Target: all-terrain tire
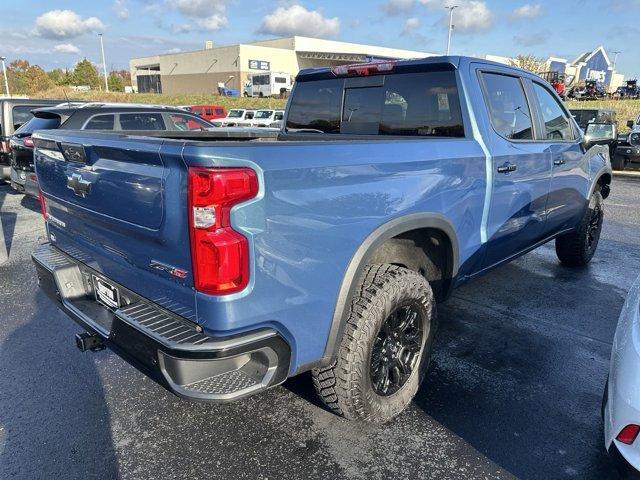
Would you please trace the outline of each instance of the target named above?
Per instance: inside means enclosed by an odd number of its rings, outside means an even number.
[[[557,237],[555,243],[557,255],[562,264],[573,267],[578,267],[587,265],[591,260],[597,248],[601,232],[604,215],[604,209],[603,198],[601,192],[597,190],[591,196],[588,207],[578,228],[574,231],[564,235]]]
[[[314,385],[323,402],[335,413],[348,419],[382,423],[391,419],[404,410],[414,397],[423,379],[428,366],[432,343],[436,328],[435,300],[431,287],[423,276],[411,270],[390,264],[376,264],[367,267],[351,304],[349,315],[335,362],[331,366],[313,370],[312,375]],[[403,384],[394,394],[380,395],[374,387],[372,377],[372,352],[383,325],[393,313],[405,308],[415,309],[422,327],[422,334],[419,342],[420,350],[410,374]]]

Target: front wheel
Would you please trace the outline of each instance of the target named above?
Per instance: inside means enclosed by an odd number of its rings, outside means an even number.
[[[336,362],[327,368],[312,371],[314,385],[323,402],[334,412],[348,419],[375,422],[386,422],[404,410],[415,395],[424,377],[428,364],[436,326],[434,297],[430,286],[424,277],[413,271],[392,264],[368,265],[358,292],[352,301],[350,313],[339,349]]]
[[[573,232],[557,237],[555,242],[557,255],[560,261],[565,265],[575,267],[588,265],[596,251],[601,233],[604,215],[604,207],[602,195],[600,191],[595,191],[591,196],[588,207],[577,230]]]

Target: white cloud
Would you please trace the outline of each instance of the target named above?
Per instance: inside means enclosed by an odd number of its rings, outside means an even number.
[[[418,17],[411,17],[406,20],[400,35],[409,35],[411,34],[422,25]]]
[[[212,31],[218,30],[226,26],[228,22],[226,15],[226,0],[167,0],[168,4],[179,11],[184,16],[195,20],[197,25],[203,30]]]
[[[36,26],[35,31],[38,35],[46,38],[57,39],[71,38],[76,37],[91,31],[99,31],[105,28],[104,24],[96,17],[91,17],[83,19],[76,13],[70,10],[52,10],[39,16],[36,20]]]
[[[80,49],[76,46],[72,44],[68,43],[64,44],[61,44],[55,45],[53,49],[55,52],[67,54],[78,54],[80,53]]]
[[[182,52],[182,49],[177,47],[164,51],[166,52],[163,53],[168,54],[173,54],[177,53]]]
[[[113,5],[113,9],[117,17],[121,19],[127,19],[129,16],[129,11],[126,4],[126,0],[115,0]]]
[[[542,13],[542,6],[539,4],[526,4],[514,10],[514,16],[522,18],[534,18],[540,16]]]
[[[319,11],[315,10],[311,11],[300,5],[295,4],[288,7],[279,7],[272,14],[265,16],[258,32],[264,34],[280,36],[299,35],[324,38],[325,37],[335,37],[339,33],[340,25],[340,20],[338,17],[328,18],[323,16]]]
[[[452,1],[445,1],[444,6],[454,5],[458,5],[454,12],[454,22],[455,31],[460,32],[469,32],[485,30],[492,26],[494,16],[485,1],[475,0],[467,0],[459,1],[454,2]],[[448,17],[444,16],[443,21],[448,21]]]

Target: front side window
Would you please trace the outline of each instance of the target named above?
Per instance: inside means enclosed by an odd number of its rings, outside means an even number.
[[[518,77],[491,73],[482,73],[485,89],[485,94],[491,122],[496,132],[505,138],[513,140],[533,140],[533,133],[532,118],[521,81]]]
[[[574,138],[570,123],[563,109],[559,103],[546,88],[534,81],[534,90],[538,103],[539,108],[544,122],[545,129],[543,139],[548,140],[573,140]]]
[[[160,113],[122,113],[120,116],[120,125],[122,130],[165,130],[164,122]]]
[[[349,82],[342,78],[298,82],[292,99],[286,128],[291,131],[302,130],[336,134],[392,135],[430,137],[464,137],[464,129],[456,79],[454,71],[435,71],[415,73],[400,73],[387,75],[373,86],[361,86],[356,82],[349,88]]]
[[[114,130],[114,126],[115,122],[114,119],[114,115],[98,115],[91,118],[87,123],[84,128],[86,130]]]
[[[243,116],[244,114],[244,110],[239,110],[233,109],[229,111],[227,117],[230,118],[239,118]]]

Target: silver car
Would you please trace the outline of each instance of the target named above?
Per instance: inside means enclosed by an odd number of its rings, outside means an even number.
[[[603,400],[603,411],[605,447],[625,477],[632,478],[640,478],[640,411],[640,276],[630,290],[619,319],[612,348],[609,376],[606,385]]]

